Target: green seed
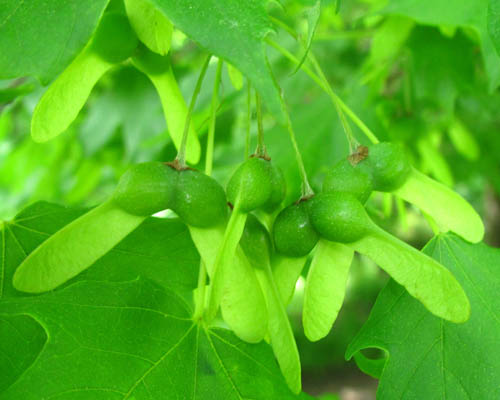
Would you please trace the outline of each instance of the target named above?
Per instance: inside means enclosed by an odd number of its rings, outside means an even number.
[[[383,142],[374,145],[369,148],[369,154],[366,160],[361,163],[367,163],[372,173],[373,183],[373,189],[382,192],[390,192],[395,190],[402,186],[410,175],[411,168],[402,146],[396,143],[387,142]]]
[[[311,200],[310,215],[312,225],[321,236],[328,240],[343,243],[350,243],[358,240],[371,232],[373,224],[366,212],[362,204],[351,194],[340,192],[334,192],[332,193],[323,193],[316,196]]]
[[[173,169],[161,162],[147,162],[132,166],[123,174],[113,195],[113,201],[122,209],[130,214],[142,216],[148,216],[165,209],[170,208],[173,200],[176,188],[177,174]]]
[[[242,212],[249,212],[265,205],[269,202],[273,191],[272,184],[272,175],[270,162],[261,158],[253,157],[241,164],[232,176],[227,187],[227,196],[229,201],[234,205],[238,203]]]
[[[272,188],[270,197],[268,201],[263,208],[266,213],[271,213],[277,209],[281,204],[285,198],[286,194],[286,183],[284,175],[281,169],[277,166],[271,164],[270,173],[271,171],[271,188]]]
[[[198,227],[207,227],[214,226],[222,222],[227,217],[227,205],[225,193],[221,185],[214,179],[199,171],[190,169],[186,169],[177,172],[178,177],[177,182],[177,188],[172,208],[187,225]]]
[[[289,206],[282,210],[278,215],[274,223],[273,232],[274,243],[277,251],[285,255],[292,257],[301,257],[309,254],[319,240],[319,235],[313,227],[309,217],[309,208],[311,204],[311,200],[306,200]]]
[[[264,225],[260,222],[256,216],[252,214],[248,214],[243,233],[240,241],[240,245],[248,259],[254,268],[261,269],[270,264],[270,257],[272,253],[272,245],[269,233]]]
[[[326,175],[323,184],[323,192],[346,192],[355,196],[361,203],[365,203],[373,190],[372,179],[370,172],[366,167],[364,160],[354,165],[347,159],[343,159],[333,166]]]

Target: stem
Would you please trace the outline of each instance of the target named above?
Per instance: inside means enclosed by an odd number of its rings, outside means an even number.
[[[408,231],[407,211],[403,200],[395,195],[397,209],[398,211],[398,215],[400,222],[401,227],[405,232]]]
[[[255,96],[256,100],[257,117],[258,129],[258,142],[257,146],[256,153],[259,156],[266,156],[267,154],[264,141],[264,134],[262,114],[262,108],[261,99],[258,93],[256,92]]]
[[[307,175],[301,154],[297,144],[296,137],[293,128],[289,113],[282,95],[281,93],[280,97],[282,108],[286,117],[287,123],[287,128],[295,153],[296,157],[296,161],[298,166],[302,181],[302,197],[309,197],[314,194],[314,193],[309,183]]]
[[[247,214],[240,211],[239,203],[240,203],[238,196],[224,233],[223,239],[219,246],[213,267],[211,289],[209,296],[208,307],[206,314],[207,323],[210,323],[215,317],[217,313],[223,293],[224,277],[224,270],[228,264],[230,264],[242,235],[246,220]]]
[[[219,59],[217,67],[212,96],[211,105],[211,109],[207,140],[207,148],[205,170],[206,175],[210,176],[212,172],[213,162],[213,154],[215,131],[216,116],[218,105],[218,94],[220,83],[222,67],[223,63],[222,59]],[[198,289],[197,296],[193,318],[195,321],[199,320],[203,315],[205,306],[206,278],[207,272],[204,262],[200,258],[200,263],[198,279]]]
[[[195,310],[193,316],[193,320],[197,321],[202,317],[204,310],[205,303],[206,283],[206,277],[207,271],[204,262],[200,259],[200,263],[198,279],[198,287],[197,298],[195,302]]]
[[[250,140],[251,118],[251,84],[249,80],[247,78],[247,117],[246,130],[245,151],[245,160],[249,158]]]
[[[334,93],[324,74],[320,77],[315,73],[306,65],[302,63],[301,69],[309,75],[313,81],[315,81],[329,96],[334,104],[338,104],[339,108],[345,112],[349,117],[360,129],[372,143],[378,143],[379,141],[375,135],[361,120],[350,107],[346,105],[338,95]],[[268,38],[266,38],[267,43],[295,64],[297,65],[301,62],[297,58],[286,49],[281,46],[277,43]],[[314,62],[315,61],[310,51],[308,58],[315,64],[315,68],[322,72],[319,64]]]
[[[357,147],[358,143],[353,134],[350,126],[346,118],[345,114],[341,109],[338,103],[338,101],[335,105],[340,120],[345,134],[347,138],[349,146],[350,154],[352,154]]]
[[[405,111],[408,113],[410,113],[412,109],[412,91],[411,74],[409,54],[404,60],[404,65],[405,67],[403,79],[403,91]]]
[[[200,91],[202,83],[206,73],[210,60],[212,56],[210,54],[206,59],[203,65],[194,90],[188,110],[187,114],[181,143],[176,159],[181,167],[181,168],[186,167],[185,158],[186,160],[186,146],[190,123],[193,109]]]
[[[220,84],[223,61],[224,60],[220,59],[218,61],[214,85],[212,94],[211,107],[210,122],[208,131],[207,142],[207,147],[205,168],[205,172],[207,175],[211,175],[213,166],[213,160],[214,140],[215,134],[216,114],[218,106],[218,95]]]

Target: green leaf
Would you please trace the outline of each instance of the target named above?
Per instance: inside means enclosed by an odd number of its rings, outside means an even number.
[[[488,32],[492,40],[498,54],[500,55],[500,1],[496,0],[489,0],[488,14],[487,15]]]
[[[468,90],[470,83],[474,78],[475,63],[478,57],[474,52],[476,47],[474,43],[460,30],[453,38],[444,37],[436,28],[417,26],[412,31],[407,43],[408,48],[406,52],[406,65],[408,85],[408,93],[413,99],[415,107],[418,103],[432,106],[447,114],[449,119],[453,118],[456,100],[461,93]],[[418,132],[418,122],[409,125]]]
[[[22,97],[30,93],[35,89],[35,85],[31,82],[27,82],[18,86],[10,87],[5,88],[0,90],[0,102],[5,104],[13,101],[18,98]]]
[[[112,248],[139,225],[146,218],[129,214],[119,208],[112,202],[108,201],[90,211],[72,222],[51,236],[32,252],[19,266],[14,275],[13,280],[14,287],[18,290],[30,293],[38,293],[47,291],[55,288],[77,275],[89,267]]]
[[[195,288],[199,260],[185,225],[174,219],[148,218],[142,225],[84,273],[62,288],[44,295],[23,297],[10,286],[11,278],[18,264],[45,238],[82,214],[82,210],[69,209],[45,203],[37,203],[23,210],[13,221],[4,224],[0,243],[1,249],[0,276],[5,277],[0,286],[0,384],[0,397],[7,400],[55,397],[72,400],[165,398],[165,392],[183,398],[266,399],[270,397],[282,399],[310,399],[308,395],[294,396],[287,387],[267,344],[251,345],[240,341],[229,331],[222,329],[210,329],[191,321],[191,299],[184,296],[186,290]],[[10,358],[5,364],[2,357]]]
[[[474,1],[464,0],[455,0],[451,8],[448,0],[422,0],[418,1],[410,0],[390,0],[388,7],[382,11],[386,14],[403,15],[412,18],[418,22],[424,24],[441,26],[464,27],[470,28],[476,32],[479,37],[484,63],[489,79],[489,86],[492,91],[500,85],[500,56],[496,51],[492,40],[488,33],[487,24],[488,0],[478,0]]]
[[[143,223],[85,271],[69,282],[76,280],[133,280],[140,274],[164,287],[172,288],[183,294],[196,288],[199,258],[185,225],[178,219],[147,218]],[[0,296],[12,297],[21,295],[12,286],[12,278],[14,271],[24,259],[44,242],[75,220],[88,210],[68,208],[44,202],[38,202],[26,208],[12,220],[3,223],[1,242],[4,248],[0,265],[0,276],[4,277],[3,282],[0,281]]]
[[[20,377],[21,374],[33,364],[41,351],[47,339],[46,333],[36,320],[29,316],[25,315],[20,315],[4,316],[0,315],[0,393],[5,390]]]
[[[45,142],[57,136],[66,130],[75,119],[87,100],[93,88],[97,82],[113,65],[86,48],[63,72],[49,87],[38,103],[34,111],[31,124],[31,131],[33,139],[37,142]]]
[[[500,299],[498,295],[499,280],[500,251],[481,244],[471,244],[452,234],[443,234],[433,239],[423,251],[443,264],[453,273],[469,295],[472,311],[470,321],[459,325],[447,322],[428,313],[425,308],[394,281],[390,281],[380,294],[366,323],[347,349],[346,357],[350,358],[362,349],[375,347],[385,349],[389,354],[378,387],[377,397],[390,400],[403,398],[447,400],[499,398],[500,394],[498,379],[500,375],[500,341]]]
[[[237,336],[246,341],[252,343],[261,341],[267,332],[268,322],[266,302],[255,272],[243,251],[238,245],[239,241],[236,237],[228,239],[230,243],[226,244],[226,252],[234,247],[232,255],[228,254],[226,261],[220,263],[217,268],[220,272],[218,277],[214,278],[214,270],[218,253],[225,236],[225,226],[206,229],[189,227],[192,238],[207,268],[208,273],[213,282],[217,278],[220,283],[220,302],[223,319],[234,331]],[[245,221],[237,221],[236,230],[243,229]]]
[[[303,312],[302,316],[303,320],[304,332],[307,338],[312,341],[316,341],[321,339],[329,333],[341,307],[344,299],[348,275],[354,253],[350,248],[340,243],[336,243],[321,239],[316,248],[313,257],[306,281],[304,297]]]
[[[266,12],[267,1],[262,0],[246,1],[222,0],[207,0],[202,2],[194,0],[151,0],[174,24],[178,28],[203,47],[215,55],[231,63],[250,79],[253,86],[260,94],[267,107],[281,123],[285,121],[280,102],[279,92],[267,64],[263,41],[266,35],[272,31],[272,26]]]
[[[86,157],[92,156],[104,146],[110,143],[113,139],[117,129],[121,127],[125,144],[126,160],[135,159],[138,154],[145,159],[154,157],[154,153],[145,155],[144,142],[160,135],[165,129],[165,120],[156,90],[145,75],[131,66],[117,69],[117,71],[111,74],[109,83],[103,92],[91,99],[92,105],[85,114],[79,130],[79,140],[83,145]]]
[[[375,359],[371,359],[363,355],[361,350],[353,355],[356,364],[361,371],[366,374],[375,378],[376,379],[380,379],[386,362],[386,358]]]
[[[478,145],[473,135],[461,121],[455,118],[449,128],[448,133],[452,143],[457,151],[469,160],[474,161],[478,160],[480,154],[480,150]]]
[[[169,51],[172,37],[173,27],[170,21],[147,0],[125,0],[126,11],[131,24],[139,39],[152,51],[161,55],[166,55]]]
[[[405,41],[407,40],[415,25],[414,21],[404,16],[393,16],[387,18],[383,23],[380,28],[376,30],[371,43],[369,61],[374,67],[378,64],[384,64],[392,60],[400,51]]]
[[[420,252],[416,249],[381,229],[377,227],[372,233],[349,245],[354,249],[370,258],[389,274],[395,281],[404,286],[409,293],[423,303],[428,310],[437,316],[456,323],[462,323],[468,320],[470,315],[470,306],[468,298],[452,273],[435,260]]]
[[[19,376],[1,395],[3,399],[37,399],[51,397],[63,399],[136,399],[165,398],[165,392],[178,398],[263,399],[273,398],[288,399],[295,398],[284,383],[267,345],[248,345],[238,340],[229,331],[221,329],[207,329],[190,321],[190,310],[180,296],[143,279],[128,282],[78,282],[62,290],[44,295],[0,302],[0,315],[28,314],[42,324],[47,336],[46,342],[36,361]],[[0,342],[12,338],[2,336]]]
[[[313,6],[306,9],[307,22],[308,28],[307,37],[304,44],[304,53],[302,56],[293,73],[299,71],[302,65],[306,59],[310,49],[316,30],[321,14],[321,0],[317,0]]]
[[[439,148],[439,144],[434,142],[432,139],[436,136],[440,141],[442,134],[438,131],[434,131],[420,139],[417,143],[417,148],[421,159],[423,172],[429,172],[440,182],[449,187],[453,187],[454,181],[452,173],[447,162]]]
[[[58,0],[21,2],[17,0],[4,0],[0,9],[0,78],[13,78],[21,76],[34,75],[46,84],[61,72],[83,48],[91,36],[109,0],[84,1],[72,2]]]
[[[363,81],[367,81],[377,74],[382,70],[386,68],[388,63],[392,63],[395,57],[400,53],[401,49],[411,33],[415,25],[414,21],[404,16],[392,16],[387,18],[375,32],[371,43],[370,54],[366,64],[367,74]]]
[[[481,241],[484,235],[484,226],[480,217],[471,205],[458,194],[451,189],[419,172],[413,168],[412,173],[403,186],[393,193],[407,201],[413,204],[432,217],[440,228],[442,232],[452,231],[460,235],[471,242],[477,242]]]

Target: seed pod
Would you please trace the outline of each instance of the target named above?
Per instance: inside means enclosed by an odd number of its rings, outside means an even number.
[[[272,244],[269,232],[264,225],[260,222],[256,216],[250,213],[247,217],[244,230],[240,241],[240,245],[248,259],[254,268],[260,269],[264,269],[266,265],[270,265],[270,257],[272,253]]]
[[[372,179],[371,174],[364,160],[354,165],[349,159],[343,159],[333,166],[325,176],[323,184],[323,192],[345,192],[354,195],[361,203],[365,203],[373,189]]]
[[[309,215],[309,208],[311,204],[311,200],[304,200],[296,204],[292,204],[281,211],[276,218],[273,228],[273,233],[274,243],[277,251],[285,255],[292,257],[301,257],[307,255],[315,246],[319,239],[319,234],[313,227]]]
[[[340,192],[335,192],[331,193],[323,193],[316,196],[312,199],[312,203],[310,207],[310,216],[313,227],[324,238],[331,241],[343,243],[350,243],[358,240],[370,233],[373,226],[373,223],[367,214],[362,204],[351,194]]]
[[[148,162],[137,164],[132,166],[123,174],[113,195],[113,201],[121,208],[130,214],[142,216],[148,216],[160,211],[171,207],[176,189],[177,179],[177,174],[173,169],[161,162]]]
[[[186,224],[196,227],[207,227],[214,226],[222,222],[227,217],[227,205],[225,193],[221,185],[214,179],[199,171],[190,169],[186,169],[177,172],[178,177],[177,182],[177,187],[172,208]]]
[[[396,143],[388,142],[381,142],[370,147],[369,154],[366,160],[361,163],[366,163],[371,171],[373,181],[373,189],[382,192],[390,192],[395,190],[402,186],[410,175],[411,168],[402,146]]]
[[[227,187],[227,196],[229,201],[234,205],[238,203],[242,212],[249,212],[265,205],[269,202],[273,191],[272,184],[272,175],[270,162],[261,158],[253,157],[241,164],[232,176]]]
[[[263,210],[268,213],[271,213],[277,209],[283,201],[286,195],[286,183],[284,175],[281,169],[277,166],[271,164],[271,170],[270,168],[271,176],[271,188],[272,188],[270,197],[267,203],[263,206]]]

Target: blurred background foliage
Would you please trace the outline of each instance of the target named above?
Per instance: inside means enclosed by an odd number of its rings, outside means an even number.
[[[381,139],[403,142],[415,167],[456,190],[469,200],[484,218],[487,230],[486,243],[500,245],[500,90],[500,59],[486,31],[485,2],[458,2],[452,7],[445,0],[421,1],[416,8],[410,0],[322,1],[320,16],[310,50],[317,58],[334,90]],[[38,200],[48,200],[66,205],[90,206],[100,203],[110,195],[120,175],[130,164],[150,160],[168,161],[175,157],[176,152],[168,134],[159,98],[150,81],[130,64],[125,64],[107,73],[93,91],[89,100],[77,119],[64,134],[47,143],[34,143],[30,137],[30,120],[34,108],[45,88],[32,78],[0,81],[0,219],[10,219],[25,205]],[[363,388],[356,398],[372,398],[376,383],[358,372],[352,362],[346,363],[343,354],[347,345],[365,320],[377,294],[386,281],[385,275],[367,260],[357,258],[351,275],[346,303],[330,335],[318,343],[309,343],[303,336],[300,324],[300,287],[290,307],[302,358],[306,390],[317,393],[345,390],[349,385]],[[306,75],[268,45],[269,62],[284,93],[310,180],[315,190],[320,190],[322,178],[329,167],[349,152],[348,142],[335,108],[327,94]],[[246,87],[235,89],[225,67],[221,87],[222,103],[218,112],[213,175],[223,184],[244,156],[247,109]],[[368,208],[378,223],[419,248],[433,235],[425,219],[413,209],[388,195],[376,194],[369,200]],[[277,124],[271,115],[266,113],[264,119],[268,152],[284,171],[289,185],[287,201],[291,202],[299,197],[300,180],[292,148],[285,128]],[[206,53],[177,30],[173,39],[172,63],[184,97],[189,100]],[[317,4],[312,0],[291,0],[269,4],[269,15],[284,22],[306,40],[311,24],[311,11]],[[194,123],[203,143],[206,136],[210,98],[217,60],[212,60],[195,110]],[[300,59],[305,51],[284,29],[277,26],[270,37]],[[368,143],[362,132],[351,122],[354,135],[360,143]],[[256,144],[256,125],[254,117],[251,127],[252,149]],[[203,158],[198,167],[203,168]]]

